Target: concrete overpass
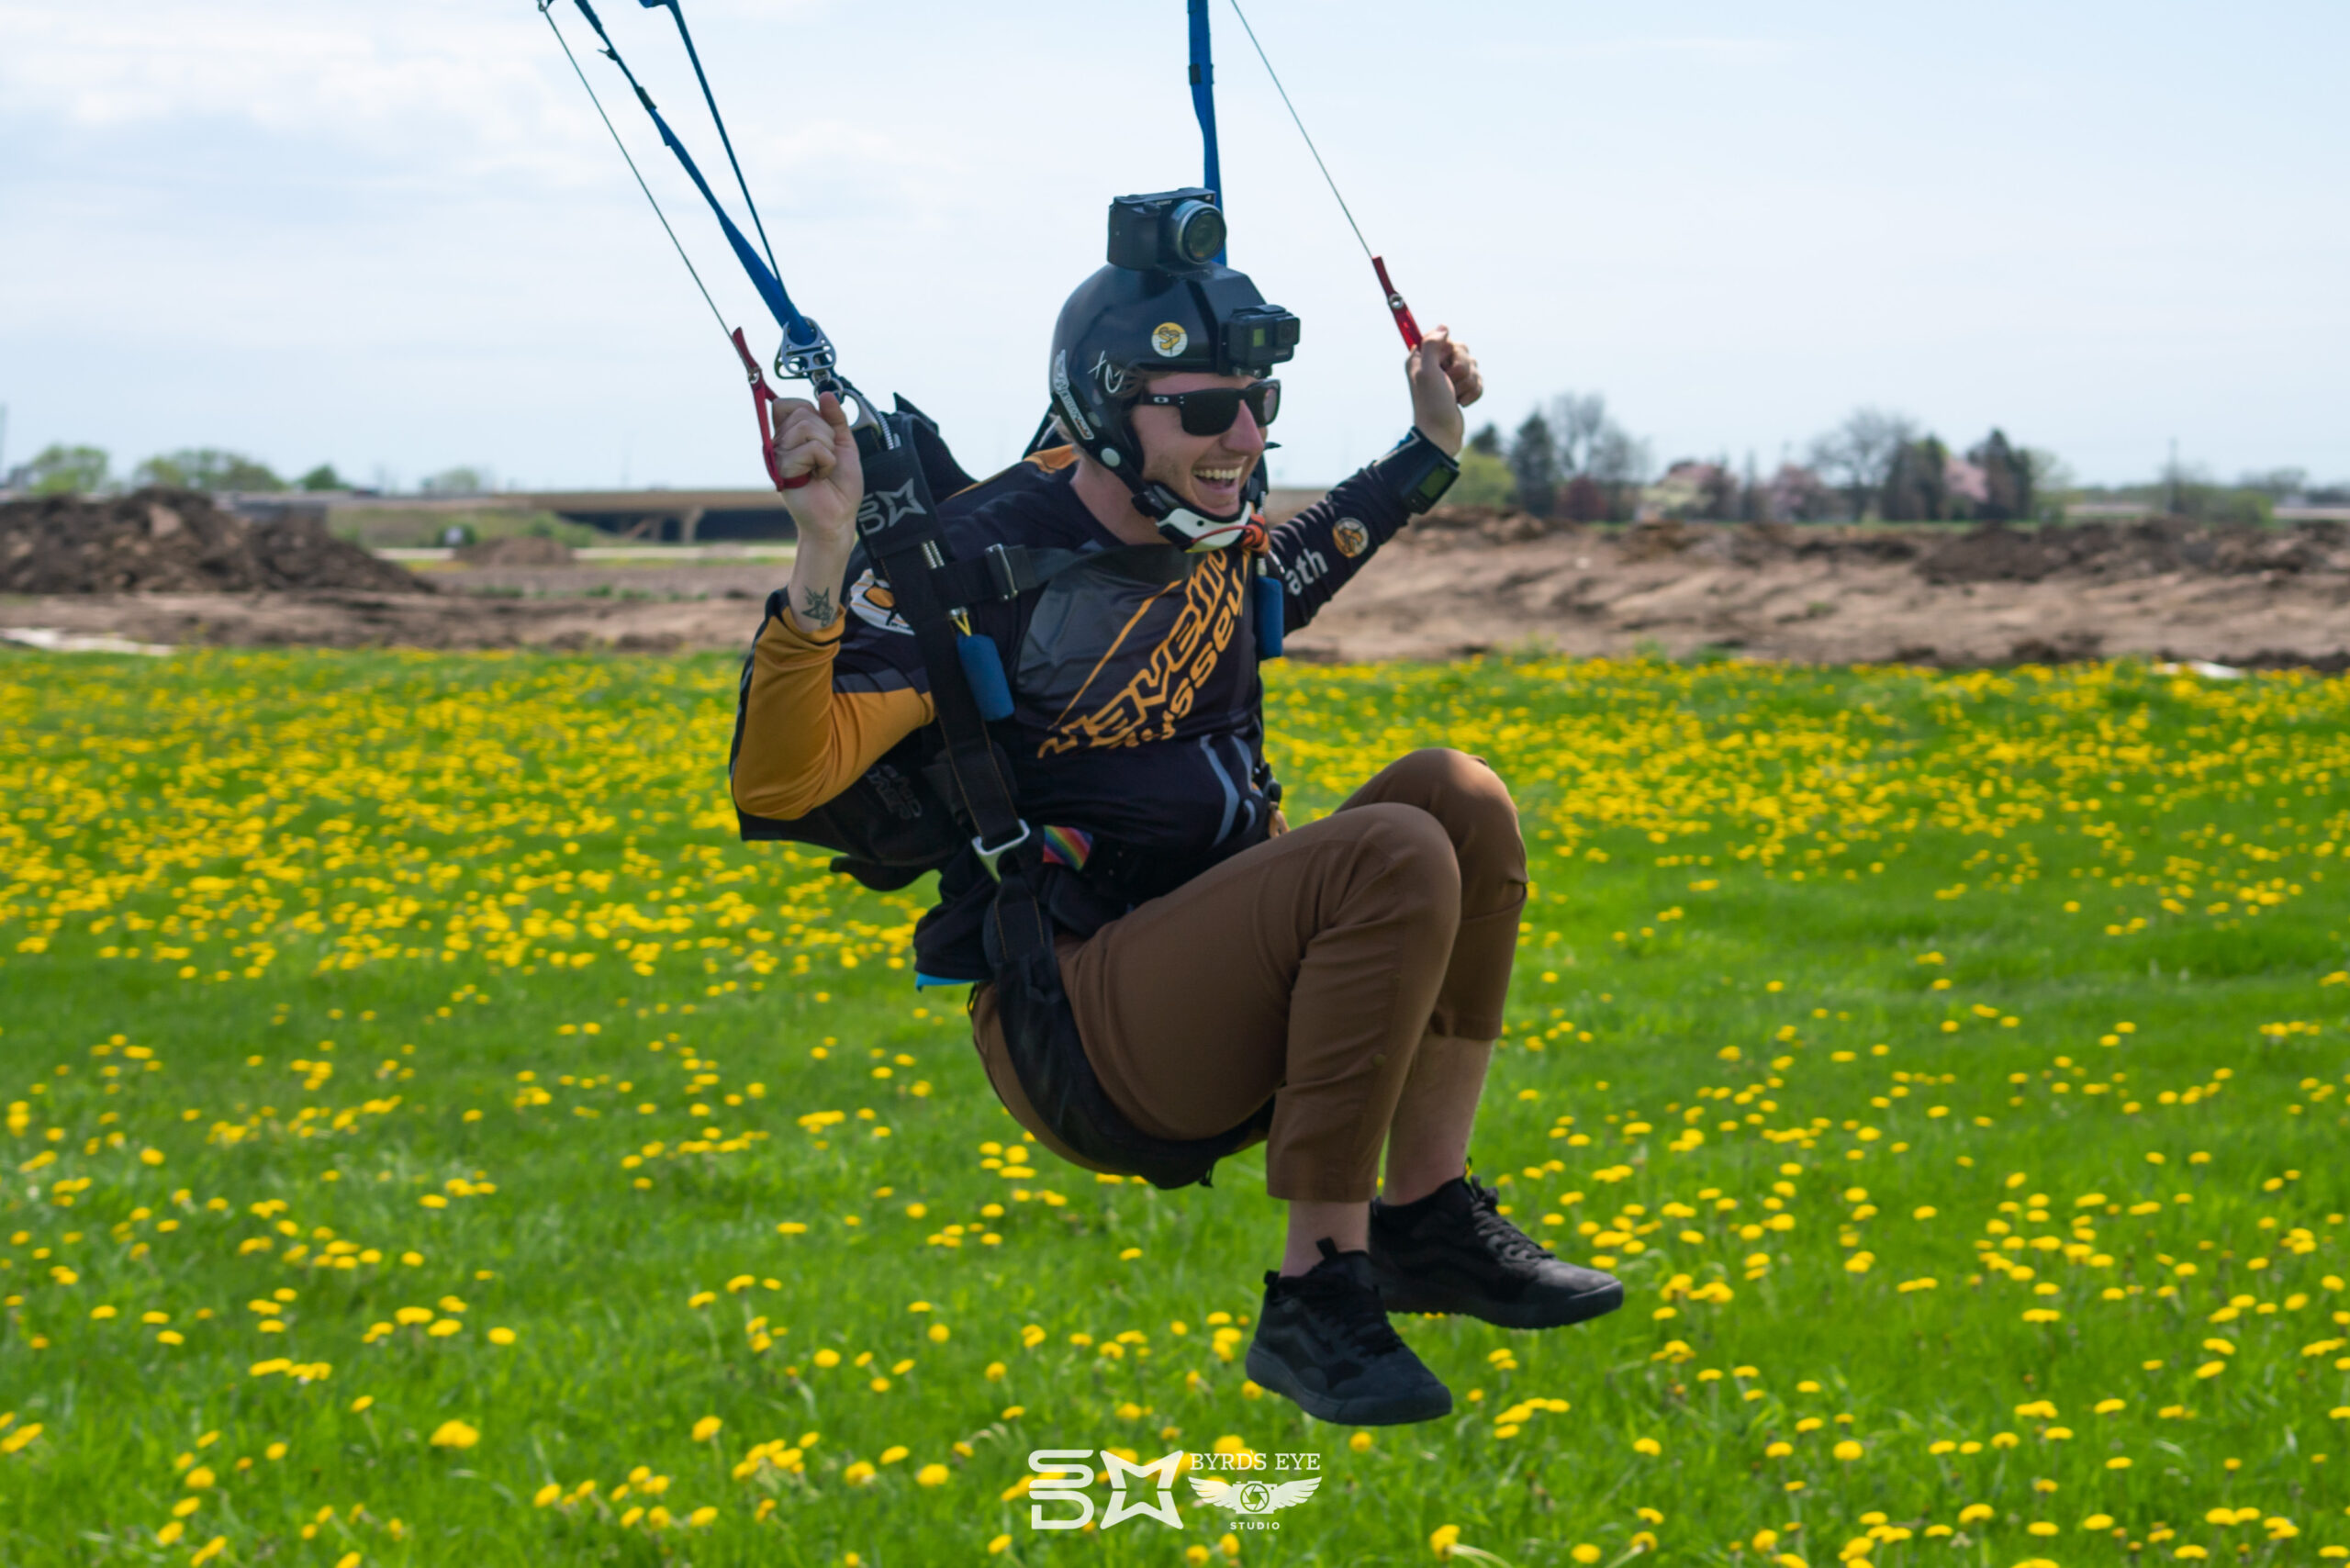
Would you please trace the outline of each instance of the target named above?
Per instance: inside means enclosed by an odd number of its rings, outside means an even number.
[[[546,510],[625,539],[685,543],[734,540],[789,540],[796,532],[782,496],[774,490],[684,490],[653,489],[630,491],[505,492],[494,498],[498,504]]]

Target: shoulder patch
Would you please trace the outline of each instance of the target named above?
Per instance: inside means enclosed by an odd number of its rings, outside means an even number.
[[[1371,546],[1371,535],[1366,524],[1351,517],[1339,520],[1333,527],[1333,543],[1342,556],[1352,558],[1360,555]]]
[[[878,630],[912,635],[911,626],[895,611],[893,591],[879,581],[872,568],[867,568],[849,587],[845,595],[847,607],[859,620]]]

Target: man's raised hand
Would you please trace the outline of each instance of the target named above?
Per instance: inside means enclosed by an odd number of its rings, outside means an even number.
[[[814,404],[793,398],[779,401],[783,415],[777,435],[778,465],[786,476],[811,476],[808,485],[783,492],[799,533],[787,602],[789,617],[804,633],[822,633],[839,621],[845,571],[855,544],[855,520],[864,494],[861,463],[850,425],[835,395],[826,392]]]
[[[853,540],[855,518],[864,494],[861,464],[848,420],[835,394],[825,391],[814,404],[801,399],[781,399],[777,406],[783,414],[775,437],[779,467],[786,477],[812,476],[806,486],[785,492],[785,499],[802,539],[845,545]]]
[[[1440,325],[1407,354],[1406,368],[1411,388],[1415,426],[1449,454],[1457,455],[1463,443],[1465,428],[1462,408],[1478,400],[1483,389],[1477,363],[1466,345],[1451,340],[1448,327]]]

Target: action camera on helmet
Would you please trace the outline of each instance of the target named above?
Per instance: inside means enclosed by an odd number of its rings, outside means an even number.
[[[1214,191],[1193,187],[1167,192],[1114,198],[1110,209],[1107,259],[1110,264],[1139,271],[1194,272],[1214,264],[1225,247],[1226,227]]]
[[[1279,364],[1293,357],[1301,329],[1300,319],[1281,307],[1258,304],[1237,308],[1222,322],[1222,358],[1236,373],[1263,375]]]

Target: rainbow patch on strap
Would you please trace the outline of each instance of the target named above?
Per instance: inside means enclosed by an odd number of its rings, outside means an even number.
[[[1090,857],[1092,841],[1091,835],[1077,829],[1047,824],[1043,828],[1044,843],[1042,860],[1047,864],[1059,864],[1081,871]]]

